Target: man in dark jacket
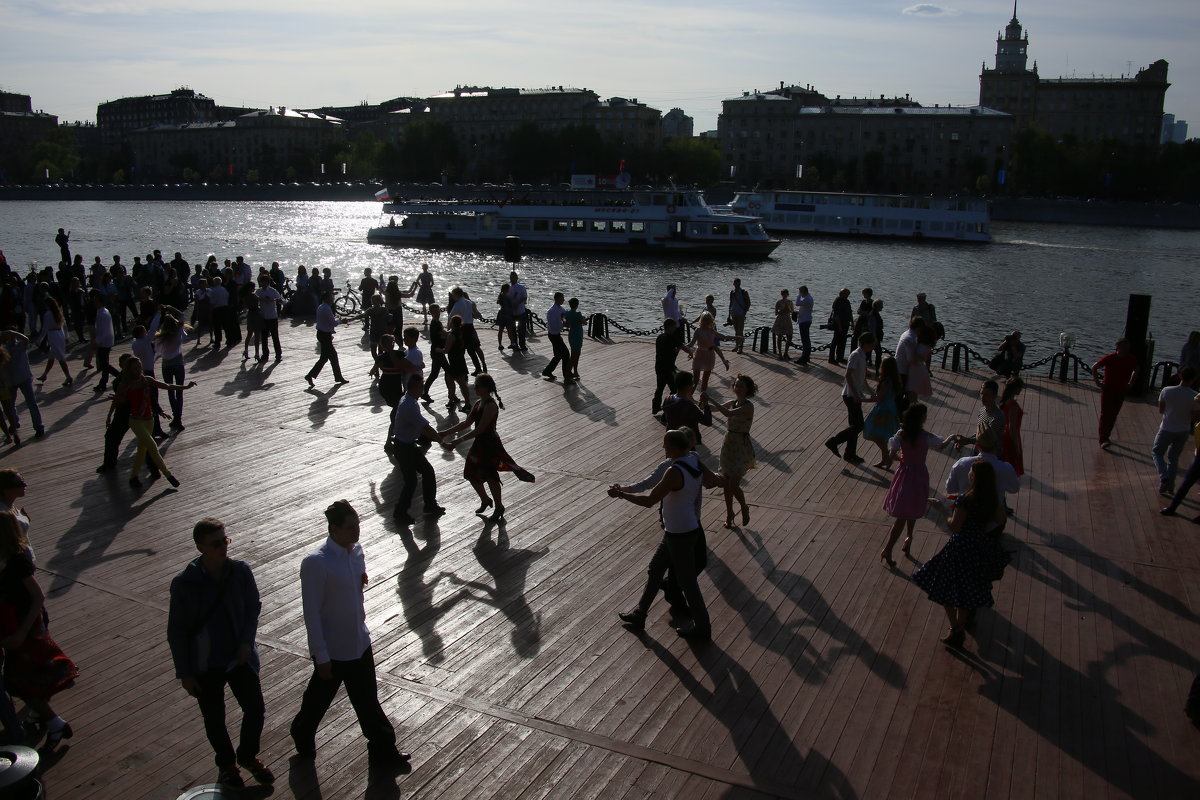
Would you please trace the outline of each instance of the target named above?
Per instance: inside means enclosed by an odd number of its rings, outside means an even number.
[[[171,582],[168,637],[176,672],[185,690],[198,700],[208,738],[215,752],[220,785],[235,790],[245,787],[238,766],[245,767],[259,783],[271,784],[275,777],[258,757],[265,714],[255,639],[261,604],[253,574],[247,563],[228,558],[229,539],[222,521],[205,517],[195,524],[192,537],[200,554]],[[226,729],[224,690],[227,683],[243,712],[240,741],[236,754]]]

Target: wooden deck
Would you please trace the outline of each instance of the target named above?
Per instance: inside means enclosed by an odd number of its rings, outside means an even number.
[[[314,357],[312,328],[293,322],[281,364],[243,365],[237,352],[193,351],[187,370],[201,385],[186,395],[186,428],[164,450],[183,487],[128,488],[128,443],[117,476],[97,476],[106,403],[93,398],[94,375],[41,395],[49,434],[1,455],[28,480],[32,533],[55,636],[82,669],[79,682],[55,703],[77,733],[47,764],[45,779],[51,798],[167,799],[216,778],[197,707],[176,682],[164,638],[169,581],[195,554],[189,529],[201,515],[223,518],[233,539],[230,554],[252,564],[264,599],[259,638],[268,711],[263,757],[277,773],[277,797],[350,798],[1162,797],[1200,797],[1199,735],[1180,710],[1200,663],[1200,536],[1194,499],[1177,519],[1161,518],[1149,448],[1159,416],[1150,402],[1127,403],[1110,453],[1095,447],[1095,388],[1029,376],[1025,416],[1026,475],[1007,538],[1016,559],[962,652],[943,648],[944,614],[907,580],[912,561],[889,573],[875,560],[889,523],[881,509],[888,474],[835,462],[821,443],[845,423],[836,374],[820,363],[809,372],[754,353],[732,359],[762,385],[754,429],[761,465],[748,476],[754,519],[744,530],[725,531],[719,493],[705,499],[712,562],[701,582],[714,620],[713,643],[692,648],[667,626],[661,602],[642,637],[623,630],[614,614],[632,605],[659,534],[656,513],[607,498],[604,487],[643,476],[660,458],[661,425],[649,415],[652,346],[638,341],[586,344],[576,388],[539,379],[550,345],[539,338],[523,358],[488,356],[506,404],[499,427],[510,454],[538,475],[535,485],[505,482],[506,525],[484,526],[458,456],[432,452],[447,516],[404,530],[390,518],[398,478],[381,448],[387,418],[352,333],[338,336],[348,384],[334,389],[328,370],[308,392],[302,377]],[[348,702],[341,696],[320,730],[316,768],[293,761],[287,729],[310,671],[299,605],[298,561],[325,538],[322,508],[342,496],[359,508],[371,582],[366,597],[384,704],[414,761],[411,775],[374,775]],[[970,431],[980,376],[937,372],[929,429],[939,433]],[[943,528],[920,521],[913,555],[927,559],[946,538]],[[713,466],[723,428],[718,422],[702,452]],[[940,485],[952,459],[931,454],[931,473]]]

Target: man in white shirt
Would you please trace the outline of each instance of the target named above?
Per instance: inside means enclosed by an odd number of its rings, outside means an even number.
[[[303,612],[310,654],[314,663],[314,671],[305,690],[299,711],[289,727],[298,756],[305,759],[315,759],[317,728],[337,693],[343,682],[361,728],[368,741],[369,762],[379,766],[406,766],[410,755],[397,751],[394,730],[379,702],[371,641],[365,621],[363,594],[368,581],[363,550],[359,544],[360,524],[358,515],[347,500],[337,500],[325,510],[329,536],[320,548],[303,559],[300,570]]]
[[[93,342],[95,346],[95,358],[96,368],[100,376],[100,383],[92,390],[97,394],[103,393],[106,389],[110,375],[119,380],[120,376],[119,371],[112,367],[109,360],[111,350],[115,342],[112,318],[110,313],[105,305],[103,294],[95,290],[92,295],[93,304],[96,310],[95,317]]]
[[[808,365],[810,360],[811,348],[810,332],[813,316],[814,297],[808,292],[808,287],[803,285],[799,287],[795,303],[797,327],[800,332],[802,356],[794,362],[801,365]]]
[[[1008,507],[1006,499],[1008,494],[1016,493],[1020,487],[1019,477],[1012,465],[1002,460],[997,454],[1000,444],[1000,437],[984,423],[979,423],[974,443],[979,453],[960,458],[952,466],[945,485],[947,494],[953,496],[964,494],[970,487],[970,472],[972,464],[981,457],[993,466],[996,483],[997,495],[1007,512]],[[1004,524],[992,526],[995,531],[1003,530]]]
[[[1191,435],[1194,411],[1196,407],[1196,391],[1197,375],[1194,367],[1188,366],[1181,369],[1179,385],[1162,388],[1157,402],[1162,419],[1152,447],[1152,458],[1160,479],[1159,493],[1171,497],[1175,490],[1175,479],[1178,469],[1178,462],[1183,449]]]
[[[553,347],[553,358],[542,372],[543,376],[551,380],[555,380],[554,369],[561,361],[563,368],[563,380],[565,384],[575,383],[570,371],[570,353],[562,338],[563,328],[563,316],[565,312],[561,304],[566,297],[559,291],[554,296],[554,303],[546,313],[547,335]]]
[[[315,324],[319,350],[319,357],[315,364],[305,376],[310,388],[314,388],[314,380],[320,373],[328,361],[331,365],[336,383],[341,384],[350,382],[342,376],[339,359],[333,343],[333,336],[337,325],[342,324],[345,320],[339,320],[334,314],[332,293],[327,293],[322,297],[322,302],[317,311]]]
[[[509,275],[510,281],[509,297],[513,305],[518,339],[516,344],[518,351],[527,351],[525,339],[527,334],[531,332],[531,325],[527,308],[528,292],[526,287],[519,282],[517,273],[513,270]]]
[[[923,318],[918,316],[911,318],[909,327],[899,338],[895,352],[895,357],[902,384],[906,390],[911,362],[916,358],[919,333],[926,325]]]
[[[475,367],[474,375],[478,375],[487,371],[486,362],[474,323],[476,319],[483,319],[476,305],[460,287],[455,287],[450,291],[450,296],[453,301],[448,317],[459,316],[462,320],[462,334],[465,348]]]
[[[837,456],[852,464],[861,464],[864,460],[856,454],[857,440],[864,427],[862,404],[871,394],[866,381],[867,360],[871,351],[875,345],[875,337],[867,331],[859,336],[858,347],[851,354],[847,362],[842,393],[842,399],[847,408],[848,426],[836,435],[825,442],[825,446]],[[838,444],[846,444],[844,457],[838,450]]]
[[[682,317],[680,306],[677,297],[677,288],[675,284],[669,284],[666,293],[661,301],[664,319],[672,319],[676,321],[676,338],[678,342],[678,346],[683,347],[685,336],[684,321]]]
[[[259,311],[262,323],[262,329],[260,334],[265,344],[267,335],[270,335],[274,350],[276,363],[282,359],[281,348],[278,330],[279,312],[283,302],[283,297],[271,284],[271,280],[268,274],[261,274],[258,281],[259,289],[254,293],[259,299]],[[263,361],[266,356],[266,347],[263,346]]]

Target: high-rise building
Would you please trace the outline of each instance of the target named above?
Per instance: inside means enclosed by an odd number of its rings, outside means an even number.
[[[1159,142],[1163,104],[1167,87],[1168,62],[1160,59],[1133,75],[1118,78],[1078,77],[1040,78],[1036,62],[1028,67],[1028,35],[1018,19],[1014,2],[1013,17],[997,39],[994,68],[983,66],[980,76],[980,105],[1013,114],[1017,131],[1035,127],[1060,140],[1071,137],[1079,141],[1115,140],[1132,145],[1154,146]]]
[[[1169,142],[1178,143],[1182,143],[1187,140],[1188,125],[1186,121],[1176,120],[1175,115],[1171,114],[1163,114],[1163,121],[1160,142],[1164,144]]]

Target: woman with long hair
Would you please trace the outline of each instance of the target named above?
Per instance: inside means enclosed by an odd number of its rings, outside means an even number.
[[[727,370],[730,364],[719,348],[720,341],[725,337],[717,331],[713,315],[706,311],[699,316],[699,323],[688,347],[693,348],[692,361],[692,375],[701,393],[706,391],[709,378],[718,355]]]
[[[172,309],[169,313],[164,310],[160,321],[160,325],[154,336],[156,347],[161,359],[163,382],[183,388],[185,376],[185,368],[182,350],[183,341],[192,329],[177,317]],[[183,397],[180,391],[170,391],[167,395],[172,413],[171,428],[177,431],[183,431],[185,427],[182,420],[183,406]]]
[[[45,368],[38,381],[44,383],[56,361],[60,365],[65,377],[64,386],[72,386],[73,380],[66,364],[66,346],[65,329],[66,321],[61,307],[53,296],[48,295],[43,299],[42,330],[42,341],[48,346],[50,351]]]
[[[46,728],[45,751],[53,751],[62,740],[73,737],[72,727],[56,713],[49,702],[52,697],[73,685],[79,671],[50,636],[45,623],[44,594],[36,580],[32,556],[20,521],[12,511],[0,511],[0,641],[4,654],[4,688],[13,696],[22,699]]]
[[[930,447],[941,449],[944,443],[940,438],[924,430],[928,407],[917,402],[907,408],[902,417],[900,431],[891,438],[889,444],[893,457],[898,457],[901,462],[894,475],[883,505],[885,512],[894,519],[887,542],[880,555],[880,561],[891,569],[896,567],[892,551],[902,529],[908,528],[902,549],[905,554],[910,553],[916,520],[923,517],[928,507],[930,482],[926,459]]]
[[[881,454],[880,462],[874,464],[876,468],[891,469],[892,458],[888,442],[900,427],[900,416],[899,405],[904,392],[895,357],[890,355],[883,358],[879,370],[880,375],[875,394],[875,405],[864,421],[863,437],[879,446]]]
[[[1023,476],[1023,448],[1021,440],[1021,426],[1023,415],[1023,409],[1017,401],[1018,396],[1024,388],[1024,381],[1019,377],[1013,376],[1006,381],[999,401],[999,405],[1004,414],[1006,423],[1002,436],[1002,460],[1012,465],[1018,476]]]
[[[976,609],[994,605],[991,587],[1011,558],[1000,546],[992,530],[1006,518],[996,487],[995,469],[981,456],[971,465],[968,490],[957,498],[952,512],[939,502],[934,504],[946,518],[952,536],[937,554],[913,573],[912,580],[927,593],[930,600],[943,606],[950,623],[950,630],[940,641],[955,648],[962,644]]]
[[[172,392],[177,392],[197,386],[194,380],[181,387],[163,383],[144,374],[141,361],[136,357],[130,357],[125,363],[112,403],[113,409],[123,402],[129,402],[129,426],[137,441],[137,448],[133,461],[129,484],[132,488],[141,486],[138,474],[147,457],[160,470],[172,487],[178,488],[180,483],[166,466],[152,434],[154,389]]]
[[[467,455],[463,474],[481,498],[481,505],[476,514],[483,514],[494,505],[494,509],[489,518],[494,521],[503,519],[505,510],[501,495],[500,471],[512,471],[521,481],[534,482],[534,476],[518,465],[505,450],[496,430],[498,411],[504,408],[494,380],[487,372],[475,377],[474,388],[477,399],[466,420],[441,432],[443,447],[450,450],[458,443],[469,439],[473,440]],[[450,437],[473,425],[473,430],[457,439]],[[485,484],[491,491],[490,498],[485,488]]]
[[[738,500],[743,525],[748,524],[750,519],[749,510],[741,483],[747,471],[756,466],[754,449],[750,434],[755,409],[750,400],[756,395],[757,387],[753,379],[746,375],[740,374],[730,383],[734,398],[724,403],[712,403],[706,394],[701,394],[701,404],[715,409],[727,418],[728,425],[720,453],[720,470],[725,479],[724,494],[727,511],[726,528],[734,528],[734,516],[733,501]]]
[[[396,348],[396,339],[392,333],[381,335],[379,343],[379,352],[375,359],[374,368],[379,374],[378,387],[379,391],[389,409],[389,424],[384,444],[385,448],[390,448],[394,422],[394,414],[404,392],[405,375],[402,365],[404,357]],[[380,299],[376,296],[372,301]]]

